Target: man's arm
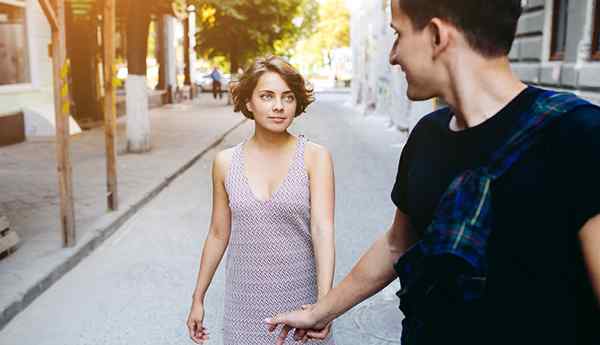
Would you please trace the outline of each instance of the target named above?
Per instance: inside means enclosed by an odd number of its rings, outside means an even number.
[[[600,303],[600,215],[597,215],[588,221],[581,230],[579,234],[583,253],[590,279],[591,282],[597,297],[598,302]]]
[[[351,308],[381,290],[394,280],[396,276],[393,266],[398,259],[410,246],[416,242],[417,238],[412,229],[408,218],[403,212],[397,209],[392,225],[388,231],[377,239],[364,255],[360,259],[343,281],[311,308],[277,315],[270,319],[265,320],[270,326],[271,332],[279,323],[284,325],[280,334],[277,344],[282,345],[290,329],[297,328],[297,335],[302,338],[308,329],[317,330],[323,329],[326,325]]]

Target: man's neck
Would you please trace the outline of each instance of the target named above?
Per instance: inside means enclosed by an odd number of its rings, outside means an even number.
[[[502,109],[527,87],[512,71],[507,58],[486,59],[470,54],[466,56],[458,56],[455,62],[449,65],[449,85],[447,93],[442,96],[449,105],[454,115],[450,123],[450,129],[458,131],[479,125],[496,114]]]

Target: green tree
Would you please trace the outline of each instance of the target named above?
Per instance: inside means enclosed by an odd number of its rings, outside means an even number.
[[[350,15],[344,0],[321,0],[318,10],[318,22],[312,34],[305,38],[299,40],[295,47],[294,52],[297,61],[301,61],[307,69],[312,70],[316,67],[331,63],[331,53],[333,49],[350,46],[350,35],[349,31]]]
[[[250,59],[262,54],[271,53],[286,55],[290,47],[305,33],[312,32],[317,15],[317,5],[315,0],[196,0],[192,1],[197,7],[197,20],[198,30],[196,34],[196,50],[199,55],[209,59],[221,56],[229,58],[231,72],[236,72],[239,66]]]

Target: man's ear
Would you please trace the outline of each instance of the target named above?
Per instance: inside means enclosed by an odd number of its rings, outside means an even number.
[[[428,26],[428,30],[430,31],[431,37],[432,43],[431,41],[433,56],[434,60],[436,58],[447,49],[450,43],[451,38],[449,24],[446,22],[438,18],[432,18]]]

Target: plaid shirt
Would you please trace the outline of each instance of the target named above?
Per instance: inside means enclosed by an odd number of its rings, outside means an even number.
[[[539,133],[557,118],[575,108],[588,103],[572,94],[547,91],[539,95],[532,107],[519,116],[519,121],[513,134],[492,156],[489,164],[462,173],[449,186],[439,203],[432,222],[426,230],[422,239],[412,247],[400,258],[395,267],[401,282],[402,288],[397,294],[400,298],[400,308],[405,314],[403,325],[402,344],[416,344],[419,337],[419,331],[435,311],[436,305],[428,306],[428,298],[443,279],[451,279],[455,293],[466,303],[480,299],[484,293],[487,271],[486,249],[488,239],[492,230],[491,217],[491,184],[500,177],[537,141]],[[454,267],[449,266],[457,263],[461,265]]]

